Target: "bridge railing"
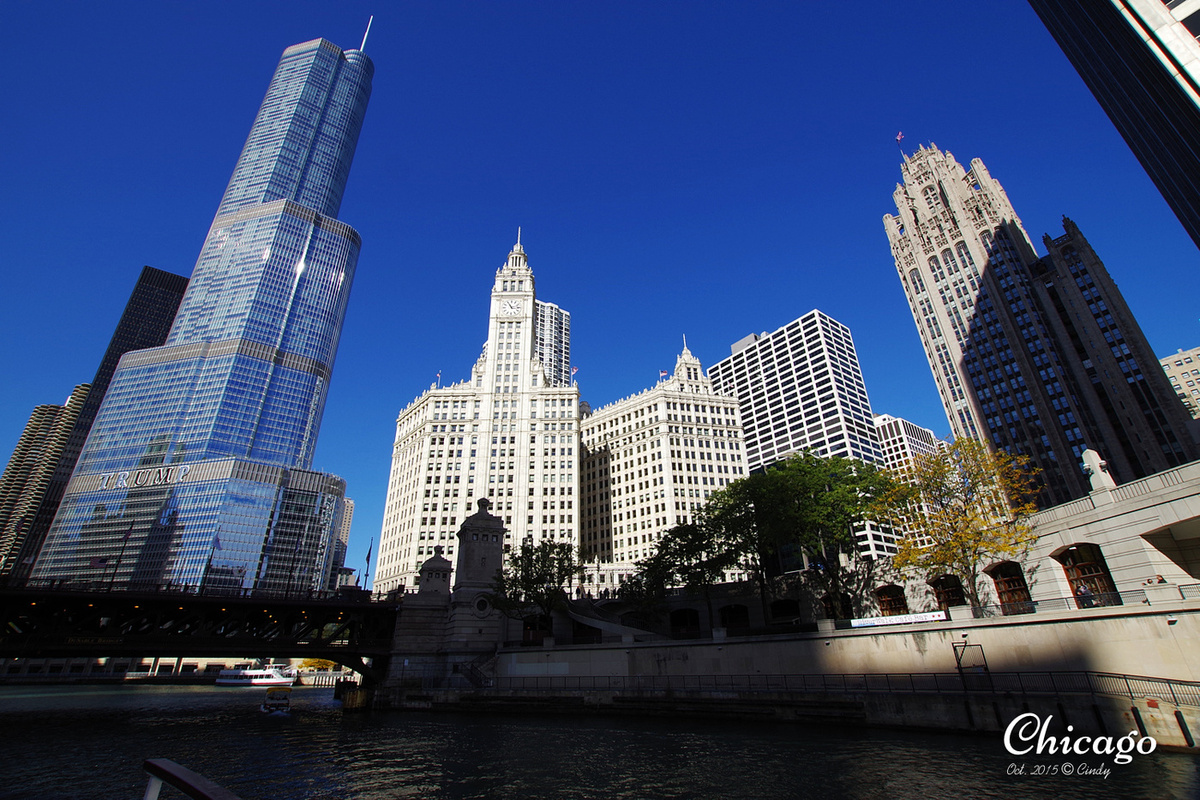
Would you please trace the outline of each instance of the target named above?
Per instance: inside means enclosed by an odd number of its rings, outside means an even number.
[[[303,686],[327,688],[335,687],[338,681],[348,679],[354,679],[358,676],[354,672],[330,671],[300,671],[299,676],[299,684]]]

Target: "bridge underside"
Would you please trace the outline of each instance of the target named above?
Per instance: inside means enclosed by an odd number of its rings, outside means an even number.
[[[138,657],[148,655],[171,657],[323,658],[350,667],[373,683],[385,678],[398,609],[395,604],[285,598],[209,597],[175,593],[111,593],[52,590],[0,589],[0,658]]]

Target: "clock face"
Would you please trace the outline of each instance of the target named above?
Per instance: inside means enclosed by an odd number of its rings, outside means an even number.
[[[500,311],[503,316],[513,316],[521,314],[522,310],[522,305],[520,301],[514,300],[506,300],[502,302]]]

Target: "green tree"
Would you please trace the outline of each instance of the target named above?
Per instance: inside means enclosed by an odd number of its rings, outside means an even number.
[[[747,572],[758,587],[761,603],[765,613],[771,588],[771,574],[779,572],[774,567],[777,563],[781,543],[786,539],[788,504],[782,496],[777,476],[769,472],[753,474],[713,493],[698,515],[700,523],[697,527],[708,539],[706,550],[712,553],[729,569],[739,568]]]
[[[653,627],[655,622],[661,619],[666,609],[665,597],[668,586],[672,585],[668,576],[660,569],[661,562],[653,556],[637,564],[638,570],[621,583],[617,591],[617,596],[627,607],[631,616],[648,629]]]
[[[859,538],[867,525],[887,516],[884,504],[893,494],[895,481],[889,473],[870,463],[841,457],[822,457],[806,451],[788,459],[774,472],[779,492],[789,506],[784,512],[784,545],[799,553],[804,563],[803,580],[817,596],[827,597],[835,617],[846,618],[862,610],[875,579],[876,561],[864,555]]]
[[[711,592],[712,587],[723,580],[725,574],[739,563],[737,553],[709,526],[700,523],[680,524],[669,530],[658,540],[655,552],[651,557],[639,563],[639,570],[633,577],[633,583],[628,594],[630,601],[650,605],[656,596],[661,599],[668,586],[681,587],[692,595],[702,597],[706,604],[710,626],[714,625]],[[622,588],[622,598],[626,599],[625,585]]]
[[[831,597],[836,616],[847,616],[860,606],[873,578],[874,562],[862,556],[857,537],[867,522],[884,514],[883,502],[893,491],[894,481],[888,473],[868,463],[840,457],[823,457],[807,452],[796,455],[764,473],[753,474],[712,495],[701,513],[701,527],[709,531],[714,545],[733,555],[735,563],[750,573],[757,584],[765,613],[772,587],[772,576],[791,568],[804,569],[803,579],[817,594]]]
[[[1034,495],[1036,474],[1026,458],[991,451],[977,439],[962,437],[933,454],[916,457],[905,477],[909,487],[898,488],[892,505],[896,525],[905,527],[907,534],[900,542],[894,566],[915,569],[931,579],[947,573],[958,576],[972,606],[980,606],[986,591],[984,568],[994,560],[1015,558],[1025,551],[1033,537],[1029,519],[1036,509]]]
[[[522,618],[533,612],[548,620],[554,611],[565,608],[569,598],[568,590],[575,577],[581,574],[583,567],[576,559],[574,547],[569,543],[544,540],[536,545],[527,539],[516,551],[511,553],[504,567],[496,573],[489,598],[495,607],[509,617]]]

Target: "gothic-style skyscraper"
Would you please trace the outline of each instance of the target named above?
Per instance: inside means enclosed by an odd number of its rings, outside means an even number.
[[[324,588],[344,481],[305,470],[310,467],[360,245],[358,233],[336,219],[369,98],[373,66],[365,54],[318,39],[288,48],[283,55],[209,231],[167,342],[161,347],[129,353],[121,360],[31,579],[93,579],[120,587],[140,583],[288,590]]]
[[[1187,417],[1122,296],[1077,226],[1064,218],[1065,236],[1044,239],[1049,255],[1039,258],[1005,193],[978,158],[965,171],[948,152],[922,147],[902,164],[903,181],[893,193],[898,215],[883,217],[893,256],[954,435],[976,437],[1010,453],[1027,455],[1040,470],[1044,488],[1038,502],[1045,506],[1087,495],[1090,484],[1079,464],[1082,451],[1089,447],[1102,453],[1118,483],[1128,481],[1200,458]]]

